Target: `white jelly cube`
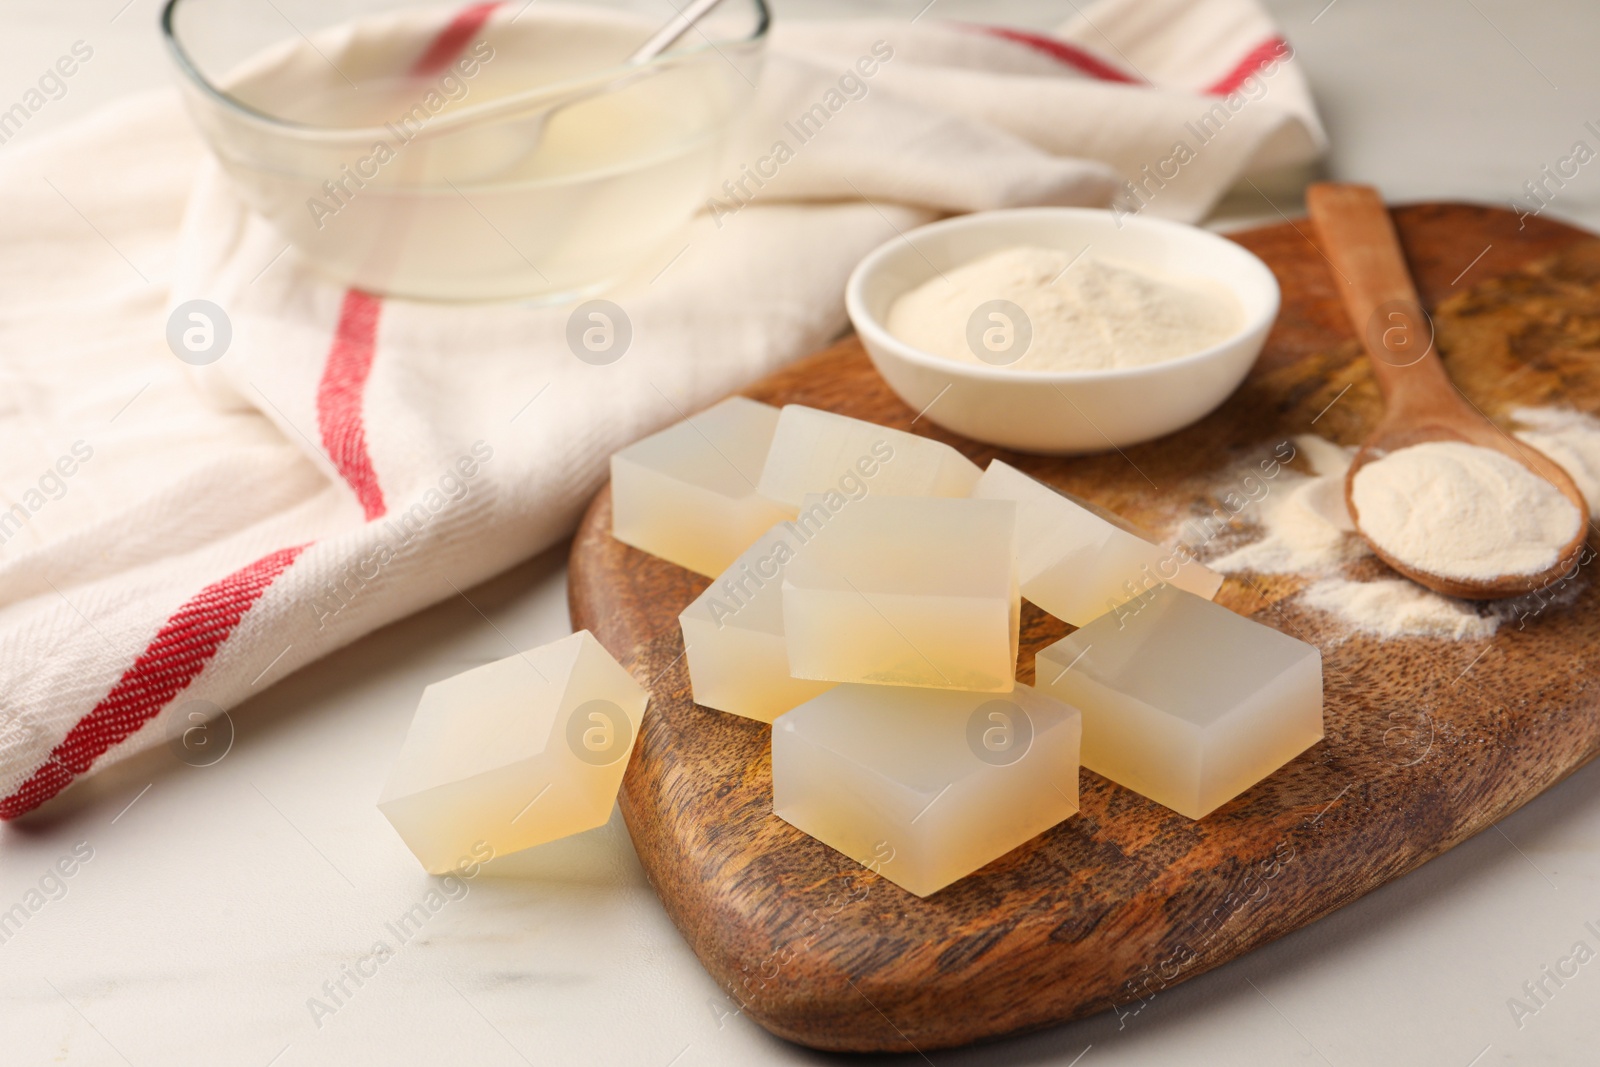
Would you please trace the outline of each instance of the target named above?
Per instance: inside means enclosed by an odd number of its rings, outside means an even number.
[[[1080,730],[1079,711],[1023,684],[1006,695],[876,686],[841,685],[776,719],[772,734],[773,805],[778,817],[919,896],[925,896],[982,867],[1077,812]]]
[[[801,533],[788,522],[771,528],[679,616],[694,697],[700,705],[766,722],[830,688],[833,683],[791,677],[787,655],[782,606],[782,569],[799,551]]]
[[[1022,595],[1050,614],[1074,626],[1083,626],[1163,581],[1211,600],[1224,579],[1185,553],[1161,548],[1135,533],[1117,517],[1069,497],[996,459],[992,461],[972,492],[975,499],[1011,500],[1017,504],[1019,582]]]
[[[955,449],[940,442],[852,418],[799,405],[784,406],[759,483],[762,495],[795,509],[807,495],[837,492],[850,496],[862,489],[875,495],[963,497],[968,495],[982,472]]]
[[[808,538],[783,570],[783,616],[791,675],[817,680],[1005,692],[1014,686],[1020,609],[1014,550],[1015,507],[1008,501],[870,496],[854,499],[808,498],[793,526]]]
[[[761,533],[794,511],[762,497],[756,489],[780,415],[776,408],[741,397],[732,397],[663,431],[643,439],[611,456],[613,535],[620,541],[707,576],[715,576],[727,568]]]
[[[1083,766],[1195,820],[1247,790],[1323,737],[1321,655],[1317,648],[1180,589],[1162,585],[1037,653],[1035,686],[1083,710]]]
[[[484,844],[498,856],[602,825],[608,820],[649,695],[585,630],[558,641],[427,686],[378,806],[431,874],[455,870],[464,858],[481,858]]]

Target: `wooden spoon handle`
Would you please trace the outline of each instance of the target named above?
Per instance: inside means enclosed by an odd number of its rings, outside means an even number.
[[[1322,250],[1335,271],[1335,280],[1353,326],[1368,353],[1391,418],[1416,417],[1442,405],[1459,406],[1459,397],[1435,351],[1432,322],[1422,307],[1389,214],[1377,190],[1367,185],[1317,182],[1308,189],[1307,204]]]

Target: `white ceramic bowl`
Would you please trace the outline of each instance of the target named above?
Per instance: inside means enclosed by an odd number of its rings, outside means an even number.
[[[978,213],[933,223],[891,240],[863,259],[850,278],[846,295],[848,313],[877,370],[906,404],[945,428],[971,438],[1015,450],[1046,454],[1092,453],[1143,442],[1186,427],[1211,413],[1239,386],[1258,356],[1279,309],[1280,291],[1274,276],[1259,258],[1225,238],[1189,225],[1080,208],[1031,208]],[[885,325],[894,300],[936,275],[1017,244],[1053,248],[1075,255],[1088,244],[1090,253],[1126,267],[1147,267],[1164,276],[1208,278],[1232,291],[1244,313],[1240,330],[1221,343],[1165,363],[1122,369],[1080,372],[1019,370],[998,366],[958,363],[908,345],[890,334]]]

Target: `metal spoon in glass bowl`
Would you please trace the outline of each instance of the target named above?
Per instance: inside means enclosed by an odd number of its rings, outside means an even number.
[[[487,120],[519,119],[519,136],[526,138],[528,151],[536,148],[542,139],[545,127],[555,113],[581,102],[622,87],[643,74],[643,70],[635,72],[627,68],[644,68],[679,40],[705,16],[720,4],[723,0],[692,0],[627,58],[622,75],[610,72],[585,89],[572,93],[569,87],[554,97],[542,90],[495,100],[479,105],[444,112],[431,121],[428,133],[431,137],[447,133],[457,128]]]

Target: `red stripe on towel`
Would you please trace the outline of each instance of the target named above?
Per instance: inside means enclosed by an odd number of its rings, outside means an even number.
[[[386,504],[367,446],[363,416],[364,392],[374,358],[377,328],[382,306],[382,299],[357,289],[347,290],[316,399],[319,430],[324,449],[338,472],[355,493],[369,522],[386,514]],[[445,70],[501,4],[499,0],[463,6],[411,67],[414,75],[429,75]]]
[[[354,491],[369,522],[387,513],[383,496],[367,447],[363,413],[364,391],[374,359],[377,329],[382,305],[380,298],[356,289],[347,290],[316,398],[318,426],[324,449],[341,476]]]
[[[1145,84],[1142,79],[1118,69],[1105,60],[1086,50],[1062,40],[1007,27],[979,26],[980,31],[1006,40],[1022,44],[1042,53],[1091,77],[1105,81],[1129,84]]]
[[[0,820],[16,819],[54,797],[90,768],[107,750],[124,740],[161,711],[199,675],[261,596],[309,545],[305,544],[273,552],[202,589],[175,612],[102,700],[69,730],[42,765],[12,794],[0,800]],[[318,423],[323,443],[338,470],[355,491],[369,521],[386,513],[383,497],[367,451],[362,411],[364,388],[371,368],[382,301],[354,288],[347,291],[317,396]],[[501,3],[475,3],[461,9],[414,65],[413,74],[428,74],[443,71]]]
[[[979,30],[992,36],[1019,43],[1051,57],[1085,75],[1104,81],[1126,84],[1146,84],[1141,77],[1124,72],[1090,51],[1056,38],[1005,27],[977,26]],[[1249,51],[1225,76],[1203,91],[1209,95],[1225,96],[1237,90],[1246,80],[1272,61],[1284,58],[1291,54],[1287,41],[1280,36],[1264,41]]]
[[[415,77],[443,72],[455,59],[462,49],[479,31],[500,4],[500,0],[494,2],[474,3],[462,8],[413,65],[411,72]]]
[[[1274,37],[1253,48],[1228,74],[1205,91],[1212,95],[1225,96],[1235,91],[1248,79],[1269,63],[1287,57],[1291,51],[1287,41],[1281,37]]]
[[[70,729],[48,758],[17,791],[0,801],[0,819],[12,820],[50,799],[83,774],[113,745],[118,744],[160,711],[199,674],[257,600],[307,546],[303,545],[271,553],[201,590],[172,615],[141,654],[94,709]]]

